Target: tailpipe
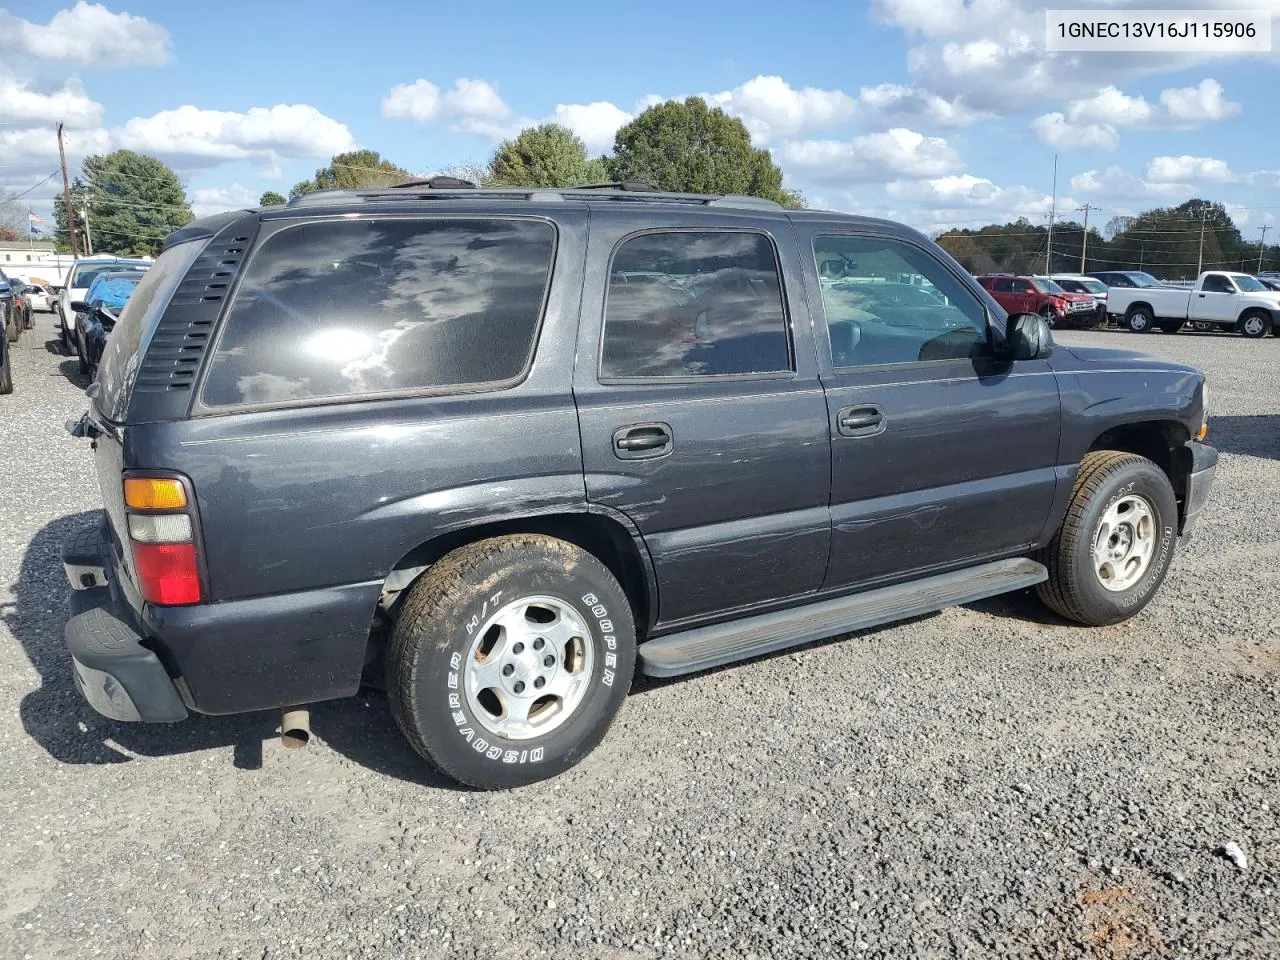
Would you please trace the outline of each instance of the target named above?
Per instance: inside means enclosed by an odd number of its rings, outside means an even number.
[[[280,730],[281,743],[284,747],[294,749],[304,747],[308,744],[311,736],[309,706],[298,706],[283,711]]]

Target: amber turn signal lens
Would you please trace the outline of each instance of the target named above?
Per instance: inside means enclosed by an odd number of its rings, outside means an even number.
[[[1208,424],[1206,420],[1202,425],[1196,437],[1197,441],[1203,441],[1207,435],[1208,428]]]
[[[186,492],[181,482],[175,479],[161,478],[125,478],[124,483],[124,493],[126,506],[136,509],[161,510],[182,509],[187,506]]]

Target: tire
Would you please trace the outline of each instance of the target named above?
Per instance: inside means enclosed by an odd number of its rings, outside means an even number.
[[[77,339],[75,347],[78,361],[79,370],[81,374],[87,375],[91,373],[91,368],[82,343]]]
[[[432,567],[412,586],[392,632],[386,655],[386,687],[393,717],[413,748],[440,772],[464,784],[485,789],[513,788],[549,778],[575,765],[601,742],[630,687],[636,660],[635,630],[629,600],[611,573],[596,557],[576,546],[546,535],[520,534],[489,539],[456,549]],[[518,709],[531,706],[528,685],[541,683],[549,690],[576,683],[574,690],[554,699],[537,720],[539,699],[521,730]],[[493,674],[477,680],[480,664],[497,655]],[[502,615],[510,625],[484,626]],[[532,653],[541,641],[547,656]],[[543,677],[543,664],[555,661]],[[539,638],[538,629],[553,631]]]
[[[1165,334],[1176,334],[1183,328],[1184,321],[1158,321],[1156,325],[1161,332]]]
[[[21,335],[23,328],[20,318],[15,314],[11,314],[5,330],[6,337],[8,342],[13,343],[18,341]]]
[[[60,311],[58,311],[58,316],[59,334],[60,340],[65,351],[71,353],[71,342],[68,330],[65,324],[65,319]]]
[[[13,381],[10,360],[10,350],[6,344],[0,343],[0,377],[0,395],[7,395],[13,393]]]
[[[1047,306],[1040,311],[1040,315],[1052,329],[1055,326],[1056,317],[1052,310]]]
[[[1146,606],[1166,576],[1176,546],[1178,517],[1176,499],[1168,478],[1156,464],[1143,457],[1116,451],[1099,451],[1088,453],[1081,462],[1064,522],[1038,558],[1049,570],[1049,579],[1036,588],[1040,599],[1051,609],[1066,618],[1090,626],[1114,624],[1134,616]],[[1115,576],[1136,554],[1112,563],[1111,587],[1106,586],[1094,551],[1104,518],[1113,517],[1135,501],[1142,501],[1149,513],[1149,552],[1144,566],[1134,568],[1131,581]],[[1116,552],[1107,557],[1108,562],[1125,547],[1123,518],[1142,514],[1132,507],[1118,514],[1122,521],[1112,527],[1114,539],[1109,539]],[[1136,547],[1137,536],[1128,539]]]
[[[1259,339],[1265,337],[1271,330],[1271,319],[1264,311],[1247,311],[1240,317],[1237,327],[1242,336],[1249,339]]]
[[[1135,305],[1129,309],[1125,316],[1125,324],[1131,333],[1149,333],[1154,323],[1154,317],[1150,308],[1143,305]]]

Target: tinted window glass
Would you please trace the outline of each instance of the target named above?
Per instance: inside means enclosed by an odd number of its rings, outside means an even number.
[[[844,280],[822,286],[834,365],[841,367],[978,357],[985,351],[985,311],[977,296],[938,260],[921,248],[902,241],[878,237],[828,236],[815,238],[815,255],[818,262],[838,256],[849,264]]]
[[[550,273],[555,239],[551,225],[533,220],[325,220],[290,227],[266,240],[252,256],[224,324],[202,395],[205,405],[220,406],[374,394],[389,391],[429,389],[507,381],[521,374],[530,359]]]
[[[1013,282],[1008,279],[998,279],[995,283],[993,289],[997,292],[1013,292]]]
[[[1221,275],[1208,275],[1203,282],[1202,289],[1208,292],[1231,293],[1235,291],[1227,278]]]
[[[141,279],[120,314],[104,349],[97,376],[100,391],[97,403],[104,416],[117,422],[124,416],[131,387],[141,360],[142,347],[149,339],[175,289],[208,241],[201,240],[176,245],[163,252]]]
[[[1019,280],[1013,280],[1011,288],[1013,292],[1022,293],[1028,293],[1031,289],[1030,285],[1027,281]]]
[[[600,369],[602,378],[702,376],[784,372],[792,369],[780,280],[773,244],[765,235],[747,232],[690,231],[646,234],[626,240],[614,256],[609,282]]]

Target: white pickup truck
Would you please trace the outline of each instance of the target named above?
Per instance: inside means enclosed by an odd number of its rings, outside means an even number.
[[[1213,328],[1237,331],[1247,338],[1262,338],[1273,330],[1280,330],[1280,293],[1269,289],[1254,277],[1244,273],[1213,271],[1201,274],[1192,288],[1154,287],[1137,288],[1111,287],[1108,292],[1108,312],[1123,317],[1125,325],[1133,332],[1148,332],[1155,327],[1167,333],[1177,332],[1188,321],[1202,329]]]

